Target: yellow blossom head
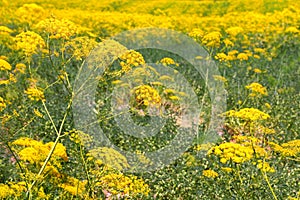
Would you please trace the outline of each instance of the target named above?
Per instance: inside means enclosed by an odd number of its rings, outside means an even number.
[[[71,36],[73,36],[79,32],[79,28],[77,25],[70,21],[66,19],[59,20],[53,16],[52,17],[41,21],[36,25],[37,30],[41,30],[49,34],[50,36],[50,38],[57,39],[64,39],[68,40]]]
[[[0,59],[0,70],[2,71],[6,71],[11,70],[12,67],[11,66],[8,62],[2,59]]]
[[[16,47],[17,50],[22,50],[27,57],[29,57],[34,54],[35,54],[40,50],[45,47],[45,43],[43,39],[40,35],[36,33],[31,31],[26,31],[28,32],[23,32],[19,34],[15,37]]]
[[[258,83],[254,82],[255,83],[251,83],[250,85],[245,86],[245,88],[250,90],[253,93],[250,93],[250,96],[255,97],[253,96],[265,95],[266,97],[267,93],[267,89],[265,87]]]
[[[161,99],[161,98],[157,90],[154,88],[148,85],[142,85],[140,86],[139,86],[134,89],[135,99],[138,105],[144,106],[155,105],[160,105]]]

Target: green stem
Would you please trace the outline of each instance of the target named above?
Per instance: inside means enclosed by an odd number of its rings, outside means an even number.
[[[263,174],[264,179],[265,179],[272,194],[275,200],[279,200],[278,199],[272,187],[268,178],[265,171],[264,173],[261,169],[261,173]]]
[[[43,172],[45,170],[46,166],[50,160],[52,155],[53,155],[55,149],[57,144],[58,144],[59,140],[60,139],[62,135],[61,136],[62,129],[66,119],[68,112],[68,111],[71,106],[73,97],[70,100],[69,104],[67,108],[60,126],[59,130],[58,131],[53,120],[49,112],[48,111],[47,107],[43,101],[42,102],[48,116],[49,117],[52,124],[57,134],[56,140],[55,141],[50,151],[47,156],[47,157],[38,173],[36,177],[39,177]],[[37,180],[36,178],[35,179],[30,186],[27,192],[28,199],[30,199],[32,198],[31,193],[31,191],[34,185],[36,184]]]
[[[90,191],[91,188],[91,182],[90,177],[88,172],[88,168],[84,158],[82,146],[80,143],[80,153],[81,157],[84,167],[85,172],[87,177],[88,183],[88,187]]]

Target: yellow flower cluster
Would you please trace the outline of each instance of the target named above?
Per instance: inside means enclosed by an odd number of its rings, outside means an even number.
[[[212,31],[214,32],[211,32],[203,36],[202,40],[201,40],[203,44],[207,46],[208,47],[219,47],[221,42],[221,37],[222,37],[221,33],[217,31]]]
[[[270,165],[268,162],[262,160],[258,160],[258,161],[257,165],[256,165],[258,169],[262,170],[263,172],[267,172],[274,173],[275,171],[276,170],[272,167]]]
[[[36,26],[36,28],[45,32],[49,34],[50,36],[50,38],[59,39],[64,39],[68,40],[71,36],[73,36],[79,32],[79,28],[77,25],[70,21],[66,19],[64,19],[60,20],[54,17],[53,17],[40,21]]]
[[[204,35],[205,34],[204,31],[198,28],[196,28],[192,29],[193,30],[189,33],[189,37],[190,36],[196,39],[201,39]]]
[[[43,39],[40,35],[36,33],[31,31],[26,31],[28,32],[23,32],[19,34],[15,37],[16,47],[17,50],[22,50],[25,54],[28,58],[29,57],[34,54],[37,53],[38,50],[40,50],[45,47],[45,43]]]
[[[12,142],[12,146],[13,145],[19,149],[21,146],[21,150],[17,150],[17,152],[21,160],[26,162],[26,161],[32,164],[42,164],[46,158],[54,144],[55,143],[51,142],[45,144],[39,141],[31,139],[32,138],[22,137]],[[56,170],[54,166],[59,167],[61,167],[60,160],[61,158],[65,161],[69,160],[68,159],[66,151],[66,148],[61,143],[57,143],[51,159],[50,160],[50,164],[48,165],[48,169],[52,171],[54,174],[58,175]]]
[[[130,167],[125,156],[120,153],[112,148],[106,147],[101,147],[94,149],[90,150],[88,155],[93,157],[96,158],[96,159],[109,167],[119,170],[125,169]]]
[[[26,65],[22,63],[17,63],[19,64],[16,64],[14,72],[20,72],[21,74],[25,74],[26,66]]]
[[[214,144],[210,143],[205,143],[207,144],[199,144],[194,147],[194,150],[199,151],[207,151],[212,148]]]
[[[186,93],[174,90],[175,89],[169,88],[167,88],[163,90],[164,97],[168,99],[173,101],[177,101],[181,99],[181,97],[186,96]]]
[[[220,158],[220,162],[224,164],[231,160],[232,162],[237,163],[242,163],[250,160],[253,156],[253,150],[251,147],[247,147],[240,144],[236,143],[227,142],[214,147],[209,150],[208,152],[209,156],[210,154],[214,154],[218,156]]]
[[[136,101],[138,104],[139,105],[149,106],[150,105],[160,105],[161,101],[161,98],[157,90],[148,85],[143,85],[136,87],[134,90],[135,97]]]
[[[122,61],[120,63],[123,72],[127,72],[130,71],[133,66],[137,67],[137,66],[145,64],[145,61],[143,57],[139,52],[132,50],[131,50],[124,54],[125,55],[120,56],[120,58]]]
[[[229,167],[221,167],[221,170],[227,172],[228,173],[233,171],[233,169]]]
[[[0,186],[0,199],[4,199],[8,197],[13,194],[13,192],[8,185],[4,184],[1,183]]]
[[[0,59],[0,70],[2,71],[6,71],[11,70],[12,67],[11,66],[8,62],[2,59]]]
[[[100,182],[98,184],[104,189],[108,191],[113,195],[121,194],[125,196],[131,195],[129,196],[133,197],[137,196],[135,195],[142,194],[146,195],[148,194],[150,190],[148,185],[141,179],[139,179],[135,176],[131,175],[132,176],[126,176],[120,173],[112,173],[104,176],[100,178]]]
[[[8,72],[10,73],[6,73],[6,75],[8,75],[7,79],[4,78],[4,75],[0,80],[0,85],[6,85],[10,83],[11,82],[16,82],[17,80],[14,73]],[[0,71],[8,71],[12,69],[12,66],[5,60],[0,58]]]
[[[77,178],[71,177],[67,177],[67,181],[63,183],[58,185],[59,187],[64,189],[66,191],[75,196],[80,195],[82,195],[84,193],[86,184],[87,182],[86,180],[82,181],[78,180]]]
[[[254,128],[255,131],[260,134],[264,134],[268,135],[271,134],[275,134],[275,130],[271,128],[266,127],[258,124],[256,124]]]
[[[94,39],[90,39],[90,38],[83,36],[85,37],[77,37],[66,43],[62,50],[72,54],[72,56],[74,56],[76,60],[80,60],[83,58],[88,56],[90,52],[97,44],[97,43]]]
[[[251,97],[255,97],[261,95],[266,95],[264,96],[268,95],[266,87],[265,87],[260,84],[256,82],[253,82],[255,83],[251,83],[250,85],[245,86],[245,88],[251,90],[252,94],[251,92],[250,95]]]
[[[140,151],[136,151],[135,153],[137,156],[139,161],[144,164],[149,165],[153,164],[152,163],[152,162],[149,158],[145,156],[145,153]]]
[[[256,48],[258,47],[254,48],[254,52],[256,53],[265,54],[266,53],[266,49],[260,48]]]
[[[24,23],[28,23],[30,24],[35,22],[39,20],[45,15],[45,11],[44,8],[38,5],[33,3],[34,4],[24,4],[22,7],[18,8],[15,14],[18,16],[18,20],[19,20]]]
[[[26,191],[26,189],[25,182],[21,181],[23,182],[13,183],[11,182],[7,184],[4,184],[0,183],[0,199],[6,199],[10,197],[19,197],[22,193],[22,192]]]
[[[216,59],[222,62],[223,61],[228,61],[228,56],[224,53],[217,53],[215,57],[215,59]]]
[[[0,111],[2,111],[5,107],[6,109],[6,104],[3,98],[0,96]]]
[[[248,57],[252,55],[250,52],[244,52],[240,53],[236,50],[231,50],[233,51],[229,51],[227,54],[222,52],[215,55],[215,59],[216,59],[222,62],[223,61],[227,61],[242,60],[240,61],[244,60],[248,60]]]
[[[246,61],[250,58],[249,57],[246,53],[240,53],[237,55],[237,59],[239,59],[241,61]]]
[[[262,147],[261,146],[262,141],[255,137],[249,136],[235,135],[237,136],[233,136],[232,138],[235,142],[240,144],[246,147],[251,148],[254,150],[255,156],[257,158],[262,157],[266,157],[268,156],[268,152]]]
[[[219,75],[213,75],[213,78],[216,80],[218,80],[224,83],[228,82],[226,81],[228,80],[224,77]]]
[[[223,40],[223,44],[224,43],[226,47],[233,47],[234,45],[234,44],[230,39],[226,38]]]
[[[300,30],[295,27],[290,27],[286,28],[285,32],[288,33],[296,34],[300,33]]]
[[[172,58],[167,57],[163,58],[158,62],[165,66],[171,65],[175,65],[178,66],[179,64],[175,62]]]
[[[262,73],[262,71],[260,69],[256,68],[254,68],[253,71],[258,74]]]
[[[32,87],[28,88],[28,89],[24,91],[32,101],[45,101],[45,98],[43,90],[41,88]]]
[[[219,176],[219,174],[213,170],[209,169],[208,170],[204,170],[202,171],[202,175],[209,178],[215,178]]]
[[[244,29],[240,27],[230,27],[226,29],[225,32],[230,35],[230,37],[234,38],[235,37],[239,34],[244,32]]]
[[[287,142],[280,145],[273,142],[269,142],[269,144],[274,151],[279,153],[283,155],[284,156],[288,156],[295,157],[299,155],[300,153],[300,140],[293,140],[288,142]]]
[[[238,111],[232,110],[226,112],[227,116],[231,117],[238,118],[248,121],[252,121],[265,120],[270,118],[270,115],[267,114],[255,108],[244,108]]]
[[[0,35],[8,35],[13,32],[11,29],[5,26],[0,26]]]

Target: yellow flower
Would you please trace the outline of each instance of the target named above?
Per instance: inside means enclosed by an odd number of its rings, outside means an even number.
[[[203,170],[202,175],[209,178],[215,178],[219,176],[219,174],[213,170],[209,169],[207,170]]]
[[[244,29],[240,27],[232,27],[228,28],[224,31],[232,37],[236,37],[236,36],[244,31]]]
[[[43,199],[44,199],[48,200],[50,198],[50,194],[45,194],[44,189],[43,187],[40,187],[38,193],[38,198]]]
[[[6,109],[6,104],[3,98],[1,96],[0,98],[0,111],[2,111],[5,107]]]
[[[30,24],[39,20],[45,15],[45,11],[42,7],[38,5],[33,3],[34,4],[25,4],[21,7],[17,9],[16,14],[16,15],[21,22],[30,23]]]
[[[254,48],[254,52],[259,53],[265,54],[264,53],[267,51],[265,49],[261,48]]]
[[[154,88],[148,85],[143,85],[136,87],[134,90],[135,98],[138,105],[143,105],[147,106],[152,105],[160,105],[161,101],[161,98],[157,90]]]
[[[13,73],[10,73],[9,76],[9,81],[11,82],[15,82],[13,83],[17,82],[17,80]]]
[[[256,73],[262,73],[262,71],[260,69],[256,68],[255,68],[252,70]]]
[[[165,66],[170,65],[174,65],[178,66],[179,64],[175,62],[172,58],[166,57],[162,59],[158,62],[161,63]]]
[[[75,196],[76,195],[81,195],[85,192],[85,188],[87,181],[81,181],[73,177],[68,177],[66,182],[62,184],[57,185],[62,188],[66,191]]]
[[[146,157],[144,152],[138,151],[136,151],[136,154],[140,162],[144,164],[150,164],[153,162],[148,158]]]
[[[221,82],[226,83],[227,81],[228,80],[224,77],[219,75],[213,75],[213,78],[216,80],[223,81]]]
[[[245,53],[240,53],[237,55],[237,59],[239,59],[241,61],[247,61],[248,59],[248,55]]]
[[[8,197],[13,194],[13,190],[7,185],[0,183],[0,199],[6,199]]]
[[[23,32],[19,34],[15,37],[16,47],[17,50],[22,50],[25,54],[28,58],[29,57],[34,54],[36,54],[38,50],[41,50],[44,46],[45,48],[45,43],[41,36],[36,33],[31,31],[26,31],[28,32]]]
[[[198,28],[194,28],[189,34],[189,36],[190,36],[197,39],[202,38],[204,35],[204,31],[202,31],[202,30]]]
[[[45,101],[44,93],[42,89],[38,88],[33,88],[34,87],[30,88],[29,87],[26,91],[25,89],[25,92],[32,101],[37,101],[42,100],[40,101]]]
[[[53,16],[52,17],[41,21],[36,25],[36,28],[45,32],[49,34],[50,36],[50,38],[57,39],[64,39],[68,40],[71,36],[73,36],[79,32],[79,27],[72,22],[66,19],[59,20]]]
[[[265,103],[266,108],[271,109],[271,105],[269,103]]]
[[[278,151],[285,156],[294,156],[296,157],[300,152],[300,140],[298,139],[299,140],[295,139],[297,140],[292,140],[288,142],[281,144],[281,149],[280,147]],[[275,151],[277,151],[276,149],[275,147]]]
[[[0,70],[2,71],[6,71],[11,70],[12,67],[11,66],[8,62],[2,59],[0,59]]]
[[[13,32],[11,29],[5,26],[0,26],[0,35],[8,35]]]
[[[213,144],[211,143],[207,143],[205,144],[198,144],[194,149],[197,151],[208,151],[211,147],[212,149]]]
[[[227,112],[226,111],[227,116],[232,117],[241,118],[239,119],[254,121],[261,120],[265,120],[270,118],[270,115],[267,114],[257,109],[253,108],[244,108],[238,111],[231,110]]]
[[[233,169],[229,167],[223,167],[220,169],[228,173],[233,171]]]
[[[138,52],[133,50],[129,50],[129,51],[124,54],[125,55],[120,56],[120,58],[122,61],[120,64],[122,68],[123,71],[126,72],[130,71],[132,67],[136,67],[140,65],[145,64],[145,61],[142,55]]]
[[[257,168],[263,171],[263,172],[267,172],[274,173],[275,171],[275,169],[269,165],[270,164],[266,162],[261,160],[258,160]]]
[[[55,143],[51,142],[44,144],[41,142],[30,138],[24,137],[18,139],[11,143],[17,149],[17,153],[20,158],[21,161],[29,162],[30,164],[41,165],[42,165],[54,144]],[[67,161],[68,159],[66,151],[66,148],[61,143],[57,143],[49,163],[48,164],[45,172],[50,172],[54,175],[59,176],[59,173],[56,167],[61,168],[61,160]]]
[[[239,53],[237,50],[231,50],[233,51],[229,51],[228,54],[229,56],[233,56]]]
[[[215,57],[215,59],[219,60],[220,61],[227,61],[228,60],[228,56],[224,53],[217,53]]]
[[[26,66],[26,65],[22,63],[20,63],[16,64],[16,66],[14,72],[20,72],[21,74],[25,74]]]
[[[72,56],[74,56],[76,60],[80,60],[83,58],[87,57],[92,49],[97,45],[97,42],[93,39],[91,39],[87,37],[77,37],[67,42],[63,48],[62,51],[66,51],[68,53],[72,54]]]
[[[129,195],[133,197],[134,197],[139,194],[143,194],[146,195],[148,194],[150,190],[148,185],[141,179],[139,179],[135,176],[131,175],[132,176],[126,176],[120,173],[110,173],[100,178],[100,182],[97,184],[99,185],[114,195],[114,196],[118,194]]]
[[[234,43],[230,40],[227,38],[223,40],[223,44],[224,43],[226,47],[233,47],[234,45]]]
[[[66,152],[66,148],[63,144],[59,143],[57,143],[55,147],[55,149],[53,153],[53,156],[55,156],[59,158],[61,158],[65,161],[68,161],[68,157]],[[51,150],[50,149],[53,147],[54,143],[55,142],[49,142],[44,145],[47,149]]]
[[[94,157],[99,160],[100,160],[109,167],[114,168],[120,170],[125,169],[130,167],[125,156],[120,153],[112,148],[104,147],[98,147],[100,148],[93,149],[89,151],[89,155]]]
[[[285,31],[286,33],[290,33],[295,34],[300,33],[300,29],[299,31],[296,27],[288,27]]]
[[[228,143],[219,144],[221,145],[212,148],[208,151],[208,155],[213,154],[217,155],[220,159],[220,162],[224,164],[228,161],[230,160],[236,163],[242,163],[247,161],[251,159],[253,156],[254,151],[253,151],[252,147],[243,146],[243,145],[236,143],[226,142]]]
[[[38,146],[42,145],[42,143],[38,141],[34,140],[30,138],[24,137],[22,137],[16,140],[12,143],[14,145],[26,147],[34,146]]]
[[[254,82],[255,83],[251,83],[250,85],[245,86],[245,88],[250,90],[253,92],[249,95],[252,96],[265,95],[266,97],[267,93],[267,89],[265,87],[258,83]]]
[[[46,155],[41,155],[40,153],[42,152],[39,152],[36,148],[32,147],[27,147],[23,149],[17,154],[19,155],[21,160],[30,162],[31,164],[38,163],[41,161],[43,161],[46,157]]]
[[[214,31],[212,32],[207,34],[203,36],[202,41],[203,44],[209,47],[219,47],[220,45],[220,41],[222,36],[220,32],[216,31]]]
[[[260,59],[260,56],[255,54],[252,56],[257,59]]]

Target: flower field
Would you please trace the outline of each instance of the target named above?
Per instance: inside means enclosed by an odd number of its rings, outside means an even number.
[[[282,199],[293,200],[300,199],[300,49],[300,6],[292,0],[271,0],[177,1],[165,0],[153,1],[115,0],[111,1],[47,0],[0,0],[0,199],[192,199]]]

